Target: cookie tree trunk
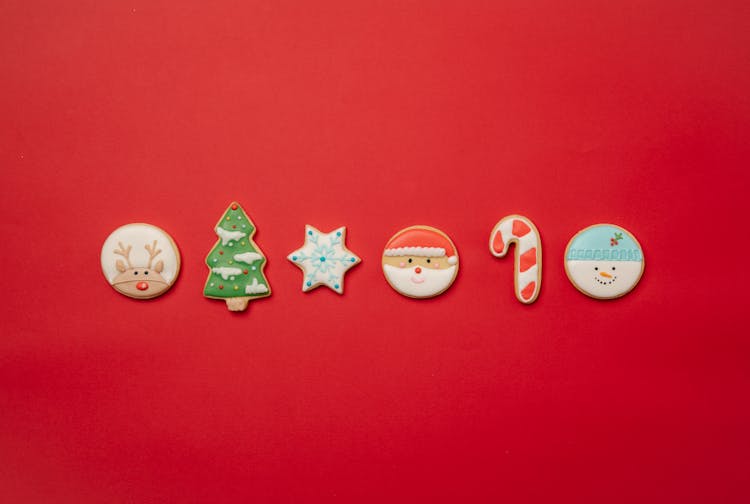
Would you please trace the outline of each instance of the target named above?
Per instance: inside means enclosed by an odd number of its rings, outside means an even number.
[[[251,298],[252,297],[247,296],[238,297],[226,298],[225,300],[229,311],[245,311]]]

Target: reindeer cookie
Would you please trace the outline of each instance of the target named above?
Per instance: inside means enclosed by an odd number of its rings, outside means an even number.
[[[107,280],[117,292],[129,297],[139,299],[150,299],[165,293],[173,284],[177,278],[180,268],[180,257],[179,250],[170,236],[164,230],[149,224],[135,223],[125,225],[112,232],[103,245],[101,255],[102,270]]]

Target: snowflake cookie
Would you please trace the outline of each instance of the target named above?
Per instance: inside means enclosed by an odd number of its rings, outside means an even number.
[[[341,227],[329,233],[323,233],[311,225],[305,225],[305,240],[304,245],[286,257],[303,271],[302,291],[307,292],[321,285],[325,285],[339,294],[343,294],[344,286],[344,275],[346,271],[360,262],[360,258],[347,249],[345,245],[346,227]]]

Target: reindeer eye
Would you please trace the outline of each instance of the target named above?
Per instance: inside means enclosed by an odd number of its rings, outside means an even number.
[[[138,271],[134,271],[134,275],[138,275]]]
[[[149,273],[149,271],[145,271],[144,274],[144,275],[148,275]]]

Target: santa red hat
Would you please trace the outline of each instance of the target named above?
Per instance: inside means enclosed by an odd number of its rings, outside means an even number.
[[[403,230],[396,234],[387,244],[384,253],[385,256],[406,256],[429,257],[440,257],[447,256],[449,264],[457,264],[457,256],[453,245],[447,237],[440,232],[429,228],[421,227],[412,227]]]

